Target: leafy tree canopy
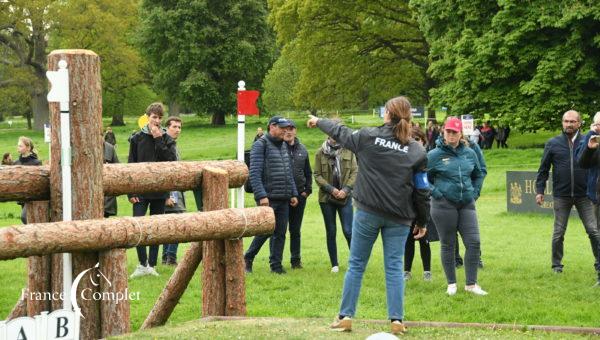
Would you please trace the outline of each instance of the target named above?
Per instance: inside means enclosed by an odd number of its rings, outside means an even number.
[[[165,92],[169,99],[194,110],[213,114],[213,124],[224,124],[224,115],[235,111],[237,81],[244,79],[249,89],[260,87],[263,77],[272,63],[273,47],[272,34],[266,22],[266,4],[261,0],[180,0],[176,1],[144,0],[142,4],[141,17],[142,24],[139,34],[139,45],[145,58],[149,61],[155,88]]]
[[[473,114],[480,117],[486,114],[524,130],[536,130],[540,128],[557,128],[560,124],[562,113],[570,109],[580,111],[585,116],[598,110],[597,99],[600,93],[600,6],[595,1],[546,1],[526,4],[513,0],[486,1],[482,0],[454,1],[438,0],[412,0],[411,4],[417,10],[420,26],[431,47],[431,75],[440,85],[430,92],[435,103],[451,107],[454,114]]]
[[[295,0],[269,0],[270,20],[276,31],[278,43],[283,46],[281,58],[275,66],[280,67],[279,63],[287,62],[298,68],[298,80],[294,87],[294,101],[297,107],[305,107],[331,109],[336,108],[366,108],[381,104],[391,97],[402,94],[407,95],[418,105],[428,101],[428,88],[432,85],[426,73],[428,65],[428,47],[420,31],[413,12],[408,6],[408,1],[374,0],[340,1],[334,2],[322,0],[307,1]]]

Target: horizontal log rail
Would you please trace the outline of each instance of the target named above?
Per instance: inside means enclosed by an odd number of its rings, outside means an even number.
[[[275,219],[273,211],[270,207],[254,207],[256,208],[230,209],[206,212],[157,215],[142,217],[121,217],[108,219],[28,224],[21,226],[10,226],[0,229],[0,260],[67,252],[85,252],[127,247],[202,241],[207,240],[229,239],[274,233]]]
[[[163,162],[119,164],[104,164],[103,169],[103,188],[105,196],[116,196],[125,194],[176,191],[185,191],[200,188],[203,168],[212,167],[226,170],[229,176],[229,188],[236,188],[241,187],[248,177],[248,169],[244,163],[236,160],[224,160],[220,161]],[[13,201],[37,201],[50,200],[50,166],[44,166],[35,167],[29,166],[0,166],[0,202]]]

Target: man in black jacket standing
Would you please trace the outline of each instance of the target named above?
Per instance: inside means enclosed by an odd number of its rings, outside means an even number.
[[[569,217],[572,207],[575,206],[582,221],[590,241],[595,259],[595,269],[600,272],[600,267],[598,263],[598,247],[599,241],[593,204],[586,194],[587,170],[583,169],[578,165],[575,155],[575,150],[582,138],[579,132],[581,124],[581,118],[577,111],[569,110],[563,116],[562,121],[563,133],[551,139],[546,143],[537,176],[536,183],[536,203],[541,206],[544,202],[544,193],[549,175],[549,171],[552,166],[552,177],[555,219],[552,241],[552,268],[555,273],[562,273],[563,269],[562,259],[563,255],[563,243]]]
[[[175,142],[160,125],[164,112],[164,108],[162,103],[153,103],[148,106],[145,113],[148,117],[149,123],[138,132],[131,136],[128,163],[146,162],[153,162],[176,161]],[[133,216],[145,216],[147,210],[150,208],[150,215],[164,214],[165,210],[165,201],[170,196],[168,192],[141,194],[128,194],[129,200],[133,205]],[[139,265],[131,276],[131,278],[147,275],[159,276],[155,269],[157,262],[159,245],[150,246],[149,256],[147,254],[145,245],[136,247],[139,261]]]
[[[250,156],[249,180],[252,185],[255,200],[257,205],[273,207],[276,223],[274,234],[270,236],[261,235],[254,238],[249,248],[244,255],[246,268],[246,272],[252,272],[253,260],[260,250],[265,241],[270,238],[270,254],[269,261],[272,272],[278,274],[286,274],[282,266],[282,259],[285,242],[285,237],[289,216],[289,206],[296,207],[298,203],[298,193],[294,181],[287,146],[283,139],[285,128],[291,125],[290,121],[281,117],[275,116],[270,119],[268,132],[253,144]]]
[[[312,192],[312,171],[307,149],[299,140],[296,136],[297,132],[296,126],[294,122],[290,120],[291,125],[285,129],[283,138],[286,143],[291,161],[294,180],[298,194],[298,205],[294,207],[290,207],[289,214],[290,247],[291,259],[291,269],[302,269],[301,254],[301,227],[307,199]]]

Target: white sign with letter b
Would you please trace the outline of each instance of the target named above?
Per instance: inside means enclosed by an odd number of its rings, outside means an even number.
[[[61,309],[51,312],[53,313],[44,312],[34,317],[21,317],[8,321],[0,321],[0,340],[79,340],[79,332],[80,312]]]

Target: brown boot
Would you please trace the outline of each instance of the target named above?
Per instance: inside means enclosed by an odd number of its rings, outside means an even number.
[[[404,334],[407,330],[407,328],[402,322],[398,321],[393,321],[391,324],[391,333],[396,335],[400,334]]]
[[[341,321],[337,315],[333,322],[330,326],[330,329],[333,331],[346,332],[350,332],[352,327],[352,321],[350,317],[344,317]]]

